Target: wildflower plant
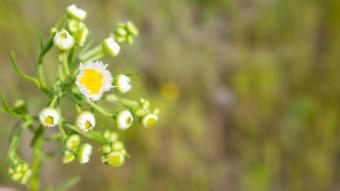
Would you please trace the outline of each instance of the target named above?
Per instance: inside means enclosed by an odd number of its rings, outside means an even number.
[[[49,98],[45,108],[41,108],[40,113],[33,114],[29,112],[26,101],[22,99],[17,100],[13,107],[9,106],[4,96],[1,95],[2,106],[0,111],[11,115],[19,119],[18,128],[13,128],[13,135],[10,139],[10,145],[7,158],[9,165],[8,173],[11,179],[27,185],[30,190],[40,190],[39,171],[45,160],[59,153],[63,153],[62,163],[67,164],[76,160],[82,164],[89,162],[92,153],[98,151],[91,146],[91,142],[96,141],[103,145],[99,150],[103,154],[100,163],[114,167],[118,167],[124,164],[128,155],[123,143],[119,139],[119,132],[128,128],[137,121],[146,127],[152,126],[157,122],[158,109],[150,109],[150,102],[144,99],[136,101],[126,99],[120,96],[132,89],[130,82],[131,74],[112,74],[107,68],[108,64],[104,63],[99,59],[105,56],[118,56],[124,43],[131,45],[134,37],[138,35],[138,29],[132,22],[118,23],[117,30],[92,49],[90,49],[90,43],[86,44],[89,31],[84,21],[88,13],[73,4],[66,9],[66,14],[59,19],[55,26],[51,29],[50,36],[47,42],[43,44],[43,35],[41,35],[41,51],[39,55],[37,66],[38,72],[38,79],[25,74],[19,69],[13,51],[11,55],[11,61],[18,74],[25,79],[35,84]],[[45,82],[45,75],[42,68],[44,56],[53,48],[59,50],[57,76],[52,86]],[[33,148],[31,164],[21,158],[16,151],[21,134],[26,129],[34,135],[29,146]],[[62,99],[71,99],[78,113],[76,119],[66,119],[60,104]],[[105,116],[113,120],[112,125],[101,131],[96,129],[96,124],[101,123],[96,120],[96,114]],[[96,103],[99,99],[124,106],[123,111],[116,111],[102,106]],[[55,141],[62,146],[55,151],[47,153],[42,149],[45,141]],[[46,136],[43,131],[47,128],[58,128],[57,133]],[[80,49],[80,53],[76,55],[76,49]],[[113,94],[112,89],[117,89]]]

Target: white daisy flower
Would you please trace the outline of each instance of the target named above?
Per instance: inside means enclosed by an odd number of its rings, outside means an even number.
[[[106,39],[105,39],[103,43],[103,50],[105,54],[113,56],[117,56],[119,54],[120,50],[120,45],[116,42],[114,38],[110,37]]]
[[[85,143],[83,144],[82,144],[78,150],[77,154],[79,162],[83,164],[88,162],[90,159],[90,157],[92,153],[92,146],[90,144],[86,143]]]
[[[126,129],[132,125],[133,119],[131,112],[127,110],[124,110],[119,113],[118,114],[116,118],[116,122],[118,127],[119,128],[123,130]]]
[[[85,19],[87,14],[84,10],[79,8],[74,4],[71,5],[66,8],[67,12],[69,18],[73,18],[81,21]]]
[[[114,167],[118,167],[124,164],[125,160],[125,157],[122,152],[117,151],[113,151],[115,152],[112,152],[107,155],[106,162],[110,165]]]
[[[81,93],[89,100],[96,101],[100,99],[103,93],[104,92],[108,91],[113,87],[112,85],[113,79],[111,74],[107,69],[106,71],[107,65],[108,64],[104,64],[100,61],[95,61],[97,62],[88,62],[85,64],[80,63],[79,67],[80,71],[76,78],[76,84],[78,87]]]
[[[142,119],[142,123],[145,127],[149,127],[152,126],[157,122],[158,118],[155,114],[149,114],[145,115]]]
[[[96,124],[94,115],[90,112],[86,111],[83,112],[78,115],[76,122],[77,127],[85,132],[90,131],[88,130],[93,130]]]
[[[64,29],[63,29],[60,31],[56,32],[55,36],[54,37],[54,45],[58,47],[59,49],[64,51],[69,49],[73,47],[74,45],[74,39],[70,34],[69,32]]]
[[[51,108],[45,108],[40,112],[39,117],[39,119],[43,126],[48,127],[53,127],[57,125],[59,121],[59,115],[57,111],[55,109]]]
[[[130,78],[125,75],[121,74],[117,76],[115,80],[115,85],[117,86],[117,90],[121,93],[125,93],[129,91],[130,91],[132,86],[130,84]]]

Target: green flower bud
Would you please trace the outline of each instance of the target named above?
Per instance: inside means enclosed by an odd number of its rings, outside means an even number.
[[[111,152],[111,148],[110,145],[103,145],[102,147],[102,151],[105,155],[106,154]]]
[[[123,28],[118,28],[116,31],[116,33],[120,36],[126,36],[127,35],[127,31]]]
[[[23,173],[21,178],[20,181],[21,184],[26,184],[32,173],[33,172],[29,169],[27,170]]]
[[[15,101],[14,106],[16,109],[21,109],[26,110],[27,107],[27,103],[25,99],[19,99]]]
[[[109,153],[107,156],[107,163],[112,166],[114,167],[118,167],[124,164],[125,160],[125,157],[121,152],[116,151]]]
[[[80,143],[80,139],[79,135],[75,134],[74,134],[70,136],[69,136],[66,141],[65,144],[66,148],[70,150],[72,150],[76,148],[77,148]]]
[[[124,37],[116,37],[116,41],[119,43],[122,43],[126,41],[126,38]]]
[[[83,46],[84,45],[89,32],[87,28],[88,27],[85,27],[81,29],[77,34],[75,38],[76,42],[79,46]]]
[[[17,181],[22,177],[22,173],[20,172],[16,172],[12,174],[11,173],[10,177],[13,181]]]
[[[50,32],[50,36],[53,37],[56,33],[58,30],[57,29],[53,27],[54,28],[51,28]]]
[[[152,112],[153,114],[158,115],[160,111],[160,109],[159,108],[155,108]]]
[[[130,21],[129,20],[126,24],[127,29],[129,33],[135,36],[138,35],[139,32],[137,27]]]
[[[20,166],[22,167],[22,171],[25,171],[29,168],[29,164],[25,162]]]
[[[64,158],[63,156],[62,162],[65,164],[72,162],[75,158],[75,154],[69,151],[65,151],[64,154]]]
[[[145,114],[145,110],[143,109],[139,109],[135,112],[137,116],[138,115],[140,117],[144,115]]]
[[[109,139],[110,142],[113,142],[118,140],[119,136],[116,132],[111,132]]]
[[[126,40],[129,45],[133,44],[133,39],[132,35],[128,35],[126,38]]]
[[[66,23],[67,27],[67,30],[72,34],[76,34],[78,32],[79,28],[79,24],[77,23],[80,23],[76,20],[74,19],[70,19],[68,20],[67,21],[67,25]]]
[[[112,142],[111,149],[114,151],[120,151],[124,149],[124,146],[122,142],[121,141],[117,141],[113,143]]]

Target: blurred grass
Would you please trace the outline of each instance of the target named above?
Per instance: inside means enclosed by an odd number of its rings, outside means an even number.
[[[87,23],[95,42],[100,42],[113,29],[117,21],[133,20],[140,29],[141,33],[133,47],[123,47],[120,57],[106,59],[113,74],[132,72],[138,74],[133,79],[133,92],[126,95],[130,98],[144,97],[153,101],[153,105],[161,109],[160,121],[157,127],[148,130],[136,125],[121,134],[132,158],[121,168],[110,168],[98,164],[100,152],[96,152],[89,165],[70,164],[61,165],[61,155],[45,164],[43,171],[43,187],[56,187],[79,173],[83,179],[73,190],[260,190],[339,190],[339,124],[340,92],[339,78],[340,20],[340,3],[335,0],[322,1],[314,0],[240,0],[190,0],[186,1],[126,0],[71,1],[59,0],[42,1],[2,0],[0,4],[0,60],[2,68],[0,90],[12,101],[23,96],[28,100],[31,112],[37,114],[47,100],[34,85],[19,78],[11,67],[9,57],[10,49],[15,51],[19,65],[26,74],[36,75],[36,62],[39,49],[39,31],[47,37],[50,29],[69,4],[74,3],[88,11]],[[16,120],[1,114],[0,123],[0,184],[21,188],[8,179],[5,158],[8,146],[8,135]],[[45,60],[45,70],[50,73],[49,80],[53,79],[56,66],[56,50],[54,49]],[[24,159],[29,160],[31,150],[24,145],[30,139],[27,133],[19,150]],[[113,127],[112,122],[98,115],[98,129]],[[74,119],[75,110],[64,103],[68,119]],[[57,145],[49,144],[45,149],[53,149]]]

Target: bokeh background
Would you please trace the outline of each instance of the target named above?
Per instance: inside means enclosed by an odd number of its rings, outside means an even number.
[[[340,140],[339,134],[340,82],[340,3],[336,0],[161,0],[84,0],[80,1],[60,0],[0,0],[0,90],[12,104],[18,98],[28,99],[30,111],[36,115],[48,100],[35,86],[19,77],[11,66],[9,56],[10,50],[14,50],[21,69],[29,75],[37,76],[36,65],[39,49],[39,32],[43,33],[46,41],[50,29],[64,12],[67,6],[74,3],[88,12],[86,22],[91,32],[90,36],[97,45],[114,30],[116,22],[131,20],[139,27],[140,33],[133,46],[123,46],[120,56],[113,58],[104,58],[113,74],[133,72],[137,75],[132,78],[133,90],[125,96],[132,99],[143,97],[152,101],[152,106],[161,109],[159,124],[148,130],[137,124],[120,134],[132,158],[127,160],[125,165],[117,169],[98,164],[101,152],[96,150],[89,164],[81,165],[76,162],[65,165],[61,164],[62,153],[45,164],[42,173],[43,189],[55,188],[74,176],[81,175],[82,180],[70,190],[239,190],[243,191],[288,190],[340,190]],[[1,113],[0,118],[0,185],[23,189],[21,185],[14,183],[8,178],[6,158],[10,131],[17,121],[13,118]],[[57,51],[55,47],[44,60],[49,82],[53,81],[57,64]],[[25,132],[18,151],[25,160],[30,161],[31,150],[27,145],[31,137],[30,132]],[[112,121],[98,115],[98,129],[113,128]],[[75,108],[71,108],[66,100],[64,104],[65,117],[71,120],[75,118]],[[58,146],[49,142],[44,148],[50,150]]]

